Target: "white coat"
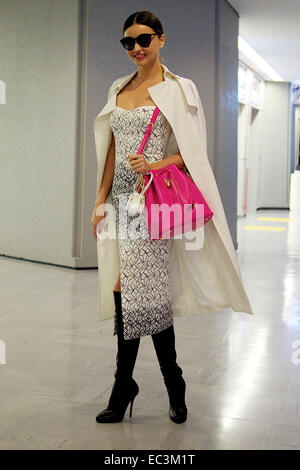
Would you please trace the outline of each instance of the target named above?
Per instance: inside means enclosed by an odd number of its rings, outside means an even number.
[[[250,303],[244,288],[239,265],[215,178],[208,159],[207,150],[206,124],[202,104],[196,86],[192,80],[176,75],[168,70],[166,66],[162,64],[165,80],[147,89],[153,101],[157,105],[172,127],[172,131],[166,152],[166,157],[179,150],[190,175],[203,195],[214,214],[213,218],[204,225],[204,243],[201,249],[185,249],[186,238],[173,239],[170,261],[172,304],[173,314],[182,316],[208,312],[215,312],[230,308],[237,312],[253,313]],[[115,309],[113,291],[120,269],[120,259],[117,238],[99,238],[97,242],[99,297],[99,311],[101,320],[113,318]],[[111,112],[116,108],[116,95],[133,77],[137,71],[113,81],[109,91],[107,103],[94,120],[94,130],[97,158],[97,179],[96,198],[101,184],[107,154],[111,143],[112,135],[109,119]],[[106,203],[112,203],[111,192],[107,196]]]

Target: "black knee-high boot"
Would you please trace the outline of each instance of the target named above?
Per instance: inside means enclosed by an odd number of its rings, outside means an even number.
[[[113,291],[116,309],[117,338],[118,342],[118,349],[116,359],[117,368],[115,372],[115,380],[107,408],[98,414],[95,420],[100,423],[119,422],[123,420],[124,415],[129,403],[131,402],[131,404],[129,416],[132,417],[132,408],[134,399],[139,392],[139,387],[132,377],[140,342],[140,338],[136,338],[128,340],[124,340],[123,331],[121,295],[121,292]]]
[[[177,356],[175,346],[175,337],[173,323],[170,327],[158,333],[151,335],[160,367],[162,373],[169,397],[170,406],[169,409],[169,416],[172,421],[176,423],[181,423],[187,420],[187,408],[185,402],[185,396],[186,384],[182,376],[182,370],[176,362]]]

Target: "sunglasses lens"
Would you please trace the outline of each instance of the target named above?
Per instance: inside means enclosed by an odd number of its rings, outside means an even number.
[[[150,45],[151,41],[151,35],[149,34],[141,34],[138,38],[138,44],[142,47],[148,47]]]
[[[126,38],[122,38],[121,41],[121,42],[123,46],[126,50],[132,50],[134,47],[134,43],[135,43],[133,38],[127,37]]]

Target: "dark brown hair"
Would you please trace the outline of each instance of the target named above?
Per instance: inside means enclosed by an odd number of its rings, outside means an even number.
[[[134,24],[142,24],[151,27],[154,31],[160,35],[164,33],[162,25],[160,21],[152,12],[148,11],[137,11],[129,16],[124,23],[123,28],[123,35],[125,31],[125,30]]]
[[[148,11],[137,11],[129,16],[124,23],[123,28],[123,36],[126,29],[135,24],[142,24],[148,26],[153,29],[157,34],[158,32],[159,38],[164,33],[162,25],[160,21],[152,12]],[[163,63],[163,60],[160,56],[160,58]]]

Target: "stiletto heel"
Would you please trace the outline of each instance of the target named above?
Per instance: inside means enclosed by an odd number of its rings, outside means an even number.
[[[129,415],[130,419],[132,416],[132,411],[133,403],[134,399],[133,399],[130,404],[130,408]]]

